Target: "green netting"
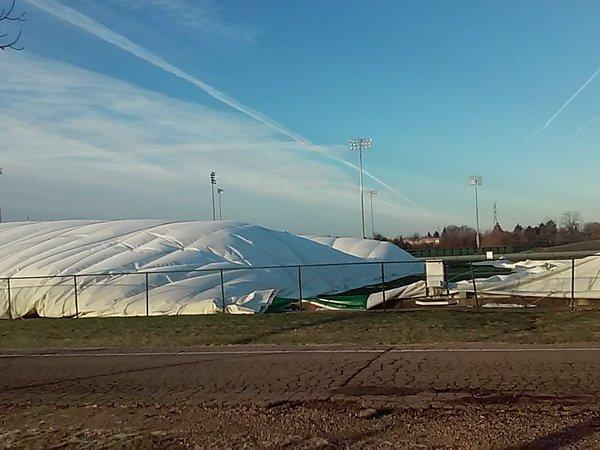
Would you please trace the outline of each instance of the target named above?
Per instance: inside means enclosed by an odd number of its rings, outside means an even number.
[[[304,299],[305,302],[309,302],[315,305],[327,308],[338,309],[366,309],[368,295],[326,295],[316,298],[310,298]],[[273,301],[266,311],[268,313],[281,312],[288,311],[293,304],[298,304],[298,299],[278,297],[275,297]]]
[[[328,308],[343,309],[366,309],[367,303],[368,295],[337,295],[335,296],[320,296],[319,298],[307,299],[305,300],[317,305]]]
[[[289,310],[290,306],[295,303],[299,301],[296,299],[287,298],[279,297],[275,297],[272,302],[267,309],[266,312],[283,312]]]

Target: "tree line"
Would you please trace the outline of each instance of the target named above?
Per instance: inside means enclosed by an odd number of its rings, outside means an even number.
[[[494,247],[509,246],[529,248],[545,247],[583,241],[600,239],[600,222],[584,222],[581,215],[578,211],[566,211],[561,217],[558,223],[552,219],[534,226],[523,226],[518,223],[512,231],[504,230],[497,222],[491,230],[484,231],[481,236],[482,247]],[[380,235],[375,238],[392,242],[402,248],[407,249],[444,248],[448,249],[459,248],[474,248],[476,244],[476,230],[466,225],[448,225],[441,231],[429,232],[425,235],[421,236],[417,234],[409,237],[400,236],[390,239],[384,237]]]

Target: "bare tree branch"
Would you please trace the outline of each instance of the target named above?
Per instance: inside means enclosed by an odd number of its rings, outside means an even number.
[[[22,33],[22,29],[21,31],[20,29],[17,35],[12,41],[6,44],[0,44],[0,50],[12,49],[18,51],[23,50],[23,47],[17,47],[16,45],[20,38]]]
[[[12,0],[8,9],[4,8],[0,11],[0,22],[6,21],[13,22],[22,22],[26,21],[25,17],[25,12],[23,12],[19,15],[15,13],[16,0]],[[19,29],[19,30],[15,37],[7,41],[3,41],[1,40],[8,37],[9,33],[1,30],[0,31],[0,50],[5,50],[9,49],[16,50],[21,50],[24,48],[16,45],[20,39],[23,31]]]
[[[7,10],[3,9],[1,13],[0,14],[0,21],[4,20],[17,21],[25,21],[24,16],[25,16],[25,12],[22,13],[18,16],[13,16],[14,8],[15,8],[16,0],[12,0],[11,7]]]

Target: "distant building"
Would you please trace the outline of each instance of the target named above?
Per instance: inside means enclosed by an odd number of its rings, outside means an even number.
[[[440,237],[411,237],[409,238],[404,238],[403,241],[413,246],[438,246],[440,243]]]

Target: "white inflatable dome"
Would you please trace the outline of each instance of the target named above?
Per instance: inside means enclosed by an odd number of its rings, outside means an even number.
[[[330,266],[302,267],[302,298],[338,293],[380,282],[381,270],[378,264],[356,264],[371,261],[407,261],[402,264],[386,265],[386,276],[388,280],[423,272],[423,266],[407,253],[388,243],[357,239],[305,238],[255,225],[232,221],[200,222],[170,222],[154,220],[125,220],[121,221],[73,221],[0,223],[0,276],[3,288],[0,292],[0,318],[36,315],[45,317],[86,316],[116,316],[213,313],[224,311],[231,313],[264,313],[275,297],[299,299],[298,266],[334,264]]]

